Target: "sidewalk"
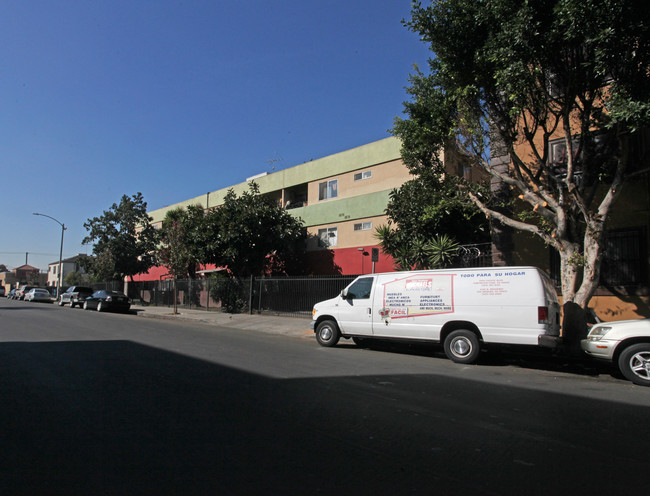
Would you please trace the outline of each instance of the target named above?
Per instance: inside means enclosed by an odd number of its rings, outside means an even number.
[[[231,328],[251,330],[276,334],[310,338],[315,335],[310,328],[311,319],[307,317],[292,317],[271,315],[230,314],[217,311],[208,311],[195,309],[177,308],[178,314],[173,315],[173,308],[164,306],[151,306],[131,305],[131,312],[136,313],[140,317],[180,321],[191,321]]]

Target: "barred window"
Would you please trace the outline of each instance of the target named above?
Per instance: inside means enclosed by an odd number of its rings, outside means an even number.
[[[603,248],[600,284],[606,286],[636,286],[648,284],[647,250],[645,232],[643,228],[635,229],[627,229],[615,230],[607,232]],[[561,282],[561,267],[559,254],[555,250],[551,250],[550,269],[552,279],[558,286]]]
[[[632,230],[619,230],[608,232],[605,243],[601,273],[601,284],[615,286],[634,286],[646,282],[646,273],[644,261],[647,257],[643,241],[645,240],[642,228]]]

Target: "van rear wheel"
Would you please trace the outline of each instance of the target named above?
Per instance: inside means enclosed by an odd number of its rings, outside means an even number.
[[[331,347],[335,346],[338,342],[341,336],[340,332],[337,325],[335,321],[329,320],[325,320],[318,324],[316,331],[316,338],[319,344],[326,347]]]
[[[451,360],[457,363],[470,364],[475,363],[478,359],[480,351],[480,345],[477,335],[470,331],[462,329],[451,332],[444,341],[444,350],[447,357]]]

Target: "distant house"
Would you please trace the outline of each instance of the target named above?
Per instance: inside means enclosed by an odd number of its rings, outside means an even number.
[[[65,277],[72,272],[78,272],[82,274],[86,273],[84,269],[79,264],[79,258],[86,255],[79,254],[61,261],[61,269],[62,273],[61,282],[61,286],[65,286]],[[59,266],[59,261],[48,263],[47,282],[47,286],[55,287],[57,286]]]
[[[15,270],[0,273],[0,285],[4,286],[7,292],[22,285],[28,284],[38,286],[44,286],[46,282],[46,275],[37,268],[29,265],[23,265],[14,269]]]
[[[23,265],[14,269],[14,273],[19,282],[29,283],[38,281],[40,269],[29,265]]]

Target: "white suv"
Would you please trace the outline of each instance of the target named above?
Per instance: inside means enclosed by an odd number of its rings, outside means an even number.
[[[608,322],[599,323],[593,326],[586,339],[581,341],[581,347],[589,355],[595,358],[607,360],[614,362],[625,377],[636,384],[644,386],[650,386],[650,319]]]

